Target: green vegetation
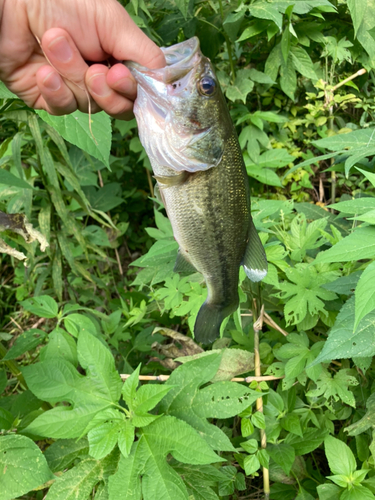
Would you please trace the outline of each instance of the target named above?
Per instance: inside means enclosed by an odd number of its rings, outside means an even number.
[[[199,36],[203,52],[213,60],[236,125],[251,185],[253,218],[267,253],[269,272],[263,283],[254,285],[240,271],[240,309],[223,323],[222,335],[206,353],[191,339],[191,330],[207,290],[200,274],[180,275],[172,272],[177,250],[169,222],[153,188],[150,165],[137,136],[136,122],[111,121],[103,112],[92,117],[93,139],[86,114],[55,117],[29,109],[2,85],[0,99],[0,500],[17,498],[45,500],[224,500],[268,498],[276,500],[363,500],[375,498],[375,401],[374,397],[375,309],[375,6],[373,0],[249,0],[245,2],[133,0],[126,7],[135,20],[160,46]],[[251,377],[245,381],[230,381],[238,376]]]

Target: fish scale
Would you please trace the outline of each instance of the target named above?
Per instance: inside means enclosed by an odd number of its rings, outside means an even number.
[[[207,299],[199,311],[194,328],[195,338],[200,342],[209,343],[219,336],[222,320],[236,310],[239,304],[238,288],[239,268],[242,263],[246,273],[254,282],[261,279],[267,274],[267,265],[264,250],[251,219],[248,178],[237,136],[226,104],[210,61],[200,53],[198,39],[194,38],[173,46],[163,49],[167,63],[166,68],[155,70],[141,67],[135,63],[126,63],[138,83],[138,95],[134,109],[138,124],[140,139],[148,154],[173,231],[180,248],[175,268],[176,272],[183,272],[193,268],[203,274],[208,290]]]

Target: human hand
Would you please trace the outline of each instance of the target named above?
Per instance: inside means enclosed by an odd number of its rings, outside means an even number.
[[[38,109],[43,109],[54,115],[68,114],[78,109],[87,113],[89,107],[87,90],[91,97],[91,112],[103,110],[115,118],[128,119],[132,117],[133,102],[136,96],[136,83],[129,71],[123,64],[118,63],[109,68],[106,62],[89,66],[86,61],[99,63],[111,57],[118,61],[132,60],[150,68],[158,68],[166,65],[162,51],[135,25],[126,11],[117,0],[0,0],[0,80],[29,106]]]

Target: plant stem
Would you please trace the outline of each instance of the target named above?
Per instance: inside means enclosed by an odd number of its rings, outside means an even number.
[[[263,323],[264,309],[264,305],[261,305],[260,311],[258,319],[254,322],[253,326],[254,332],[254,353],[255,373],[256,377],[261,377],[261,367],[259,349],[259,333],[262,329]],[[270,486],[269,469],[263,467],[263,481],[264,499],[269,500],[270,492]],[[266,433],[264,429],[260,429],[261,447],[262,449],[266,449],[267,443],[267,438]],[[262,396],[256,400],[256,407],[257,411],[263,413],[263,401]],[[254,299],[253,303],[254,313],[259,311],[260,300],[260,296],[258,293],[258,299],[259,303]],[[254,318],[258,315],[254,314]]]

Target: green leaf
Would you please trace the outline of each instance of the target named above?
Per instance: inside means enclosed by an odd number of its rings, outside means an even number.
[[[354,333],[355,311],[355,297],[353,296],[344,304],[339,313],[326,341],[322,351],[310,366],[334,359],[357,357],[365,357],[375,355],[375,336],[374,332],[375,316],[375,312],[371,312],[364,318],[360,322]]]
[[[17,187],[25,189],[33,189],[33,187],[28,183],[22,179],[12,174],[3,168],[0,168],[0,184],[7,185],[14,187]]]
[[[77,352],[77,348],[75,340],[66,332],[60,328],[57,328],[49,334],[49,341],[47,345],[43,349],[41,352],[41,361],[43,361],[47,358],[62,358],[66,360],[76,367],[78,364]]]
[[[18,99],[17,95],[13,94],[5,85],[4,83],[0,81],[0,98],[3,99]]]
[[[160,404],[160,411],[166,414],[173,415],[185,421],[197,430],[200,434],[215,450],[232,451],[233,447],[229,440],[219,428],[207,422],[206,418],[228,418],[236,415],[247,408],[259,397],[259,393],[233,382],[218,382],[200,390],[201,386],[212,380],[220,365],[221,354],[213,353],[211,355],[202,357],[184,364],[174,370],[165,385],[175,386],[164,398]]]
[[[267,19],[273,21],[278,27],[280,30],[282,27],[282,16],[279,11],[277,7],[268,2],[259,1],[259,0],[251,4],[250,9],[250,14],[255,17],[261,19]]]
[[[4,357],[3,360],[10,360],[14,359],[28,351],[33,349],[43,342],[47,334],[41,330],[37,329],[30,329],[20,335],[16,340],[14,344]]]
[[[342,492],[342,489],[336,485],[332,484],[322,484],[317,486],[317,490],[319,495],[319,500],[335,500],[340,497],[340,493]]]
[[[325,446],[325,451],[329,466],[332,472],[340,475],[349,476],[355,471],[357,467],[355,458],[350,448],[344,443],[338,439],[331,436],[327,436],[324,442]]]
[[[375,393],[372,393],[368,398],[366,402],[366,406],[367,410],[365,415],[359,420],[353,424],[347,427],[345,430],[351,436],[355,436],[360,434],[364,432],[371,427],[375,425]]]
[[[314,264],[319,263],[346,262],[353,261],[357,261],[359,254],[361,259],[374,258],[375,256],[375,228],[371,227],[364,227],[356,230],[351,234],[340,241],[327,251],[320,252],[315,260]]]
[[[136,413],[140,413],[147,412],[154,408],[172,388],[168,386],[162,386],[154,384],[148,384],[140,387],[137,391],[135,397],[133,401],[133,408]]]
[[[55,478],[48,466],[46,460],[38,446],[30,439],[21,435],[7,435],[5,436],[0,436],[0,468],[2,472],[1,477],[1,496],[2,500],[11,500],[24,494],[40,486],[50,480]]]
[[[284,443],[278,444],[267,444],[267,451],[272,459],[279,465],[280,465],[286,474],[288,475],[290,471],[294,461],[295,457],[295,453],[294,449],[291,445]]]
[[[314,81],[319,80],[315,72],[313,64],[310,57],[306,51],[302,47],[298,46],[293,46],[290,51],[291,55],[292,62],[295,69],[297,71],[307,78],[308,78]]]
[[[22,307],[33,314],[40,317],[47,318],[53,318],[57,317],[58,311],[58,306],[55,300],[52,297],[45,295],[34,297],[21,302]]]
[[[358,282],[355,292],[355,316],[354,331],[356,330],[361,320],[369,313],[375,309],[375,262],[372,262],[364,271],[361,276]]]
[[[364,486],[360,485],[355,485],[349,490],[344,490],[340,497],[340,500],[374,500],[374,495],[369,489]]]
[[[93,137],[91,134],[89,124],[89,116],[79,111],[76,111],[70,115],[58,116],[53,116],[42,110],[36,112],[43,120],[54,128],[64,139],[77,146],[104,163],[109,168],[109,156],[111,144],[111,125],[110,118],[106,113],[102,112],[91,116],[91,126]]]
[[[313,398],[317,397],[318,398],[323,395],[328,402],[331,397],[336,401],[342,400],[342,402],[355,408],[355,400],[353,392],[349,390],[348,386],[355,386],[359,384],[355,377],[349,375],[349,370],[345,369],[342,369],[332,377],[330,373],[326,370],[322,371],[316,383],[316,389],[313,389],[307,392],[306,395]]]
[[[294,96],[297,86],[297,78],[291,54],[289,54],[287,62],[282,62],[280,69],[280,86],[283,91],[290,99],[294,100]]]
[[[247,456],[244,460],[244,469],[247,476],[254,474],[260,467],[260,463],[256,455],[249,455],[251,456]]]
[[[138,441],[133,446],[131,454],[127,457],[121,456],[117,472],[109,478],[109,500],[141,500],[142,496],[141,487],[141,481],[139,474],[143,469],[144,465],[139,459],[138,447],[140,442]]]
[[[328,433],[328,430],[317,429],[313,428],[305,429],[302,437],[294,434],[289,434],[286,440],[287,444],[292,445],[295,451],[296,456],[306,455],[310,453],[320,446],[324,440]]]
[[[56,438],[71,438],[80,437],[95,415],[104,409],[118,403],[121,389],[121,380],[114,364],[114,360],[110,352],[98,339],[86,332],[81,332],[78,341],[78,358],[81,365],[86,371],[86,376],[80,375],[72,364],[62,359],[47,359],[40,363],[28,366],[23,369],[24,376],[31,391],[40,398],[52,403],[62,401],[70,402],[72,406],[58,406],[37,417],[27,428],[29,433]]]
[[[44,455],[51,470],[54,472],[62,471],[67,468],[77,459],[87,456],[89,450],[89,446],[86,438],[77,441],[76,439],[64,440],[60,440],[56,441],[46,449]]]
[[[254,86],[254,82],[250,78],[249,70],[239,70],[236,77],[234,84],[229,86],[226,91],[226,95],[231,101],[240,100],[245,104],[246,102],[247,95],[252,91]]]
[[[125,420],[123,425],[119,433],[118,438],[118,445],[121,452],[124,457],[128,457],[131,451],[132,445],[134,441],[135,435],[135,429],[133,425],[129,420]]]
[[[87,500],[91,494],[92,490],[97,483],[107,477],[108,473],[108,469],[114,469],[118,461],[118,453],[114,453],[102,461],[99,461],[89,458],[80,462],[73,468],[66,472],[54,482],[47,494],[46,500]]]
[[[79,334],[83,331],[90,333],[95,336],[96,330],[95,326],[92,320],[88,317],[82,314],[72,313],[64,318],[64,325],[67,331],[74,337],[78,338]]]
[[[135,398],[137,388],[139,384],[139,374],[141,366],[142,365],[138,365],[138,366],[133,372],[125,381],[122,388],[122,395],[126,403],[131,411],[133,408],[133,402]]]

